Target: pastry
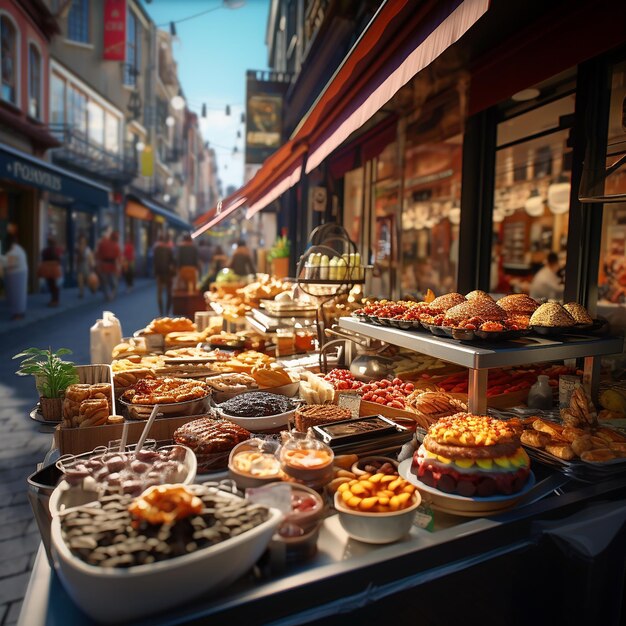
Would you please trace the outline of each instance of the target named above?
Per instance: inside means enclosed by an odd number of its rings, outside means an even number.
[[[534,326],[555,327],[572,327],[577,323],[567,310],[559,302],[548,302],[541,305],[535,310],[530,319],[530,324]]]
[[[283,368],[272,369],[268,366],[262,366],[254,366],[251,371],[251,375],[258,384],[262,387],[276,387],[293,383],[291,378]]]
[[[511,316],[531,316],[540,305],[531,297],[525,294],[510,294],[498,300],[497,304]]]
[[[580,456],[583,461],[590,462],[604,462],[609,461],[615,459],[617,455],[609,448],[601,448],[583,452]]]
[[[550,435],[546,433],[533,430],[526,430],[521,433],[520,439],[523,444],[538,448],[543,448],[546,444],[550,443],[552,439]]]
[[[176,378],[163,378],[161,379],[142,379],[123,393],[121,397],[125,401],[132,404],[142,404],[146,405],[161,404],[167,404],[203,398],[210,392],[206,383],[195,380]]]
[[[102,398],[103,399],[91,399],[81,402],[79,415],[78,417],[79,421],[78,425],[80,428],[100,425],[106,423],[110,413],[108,403],[106,399]]]
[[[90,398],[90,390],[91,386],[88,384],[72,384],[67,387],[65,393],[65,398],[74,402],[79,403]]]
[[[114,373],[114,383],[116,387],[128,387],[135,384],[139,380],[146,378],[154,378],[154,372],[148,368],[137,368],[137,369],[118,372]]]
[[[462,412],[439,420],[430,427],[422,444],[413,457],[412,468],[419,480],[444,492],[457,494],[468,497],[485,497],[497,494],[510,494],[520,491],[526,483],[530,472],[530,463],[527,455],[521,446],[518,431],[502,420]]]
[[[340,421],[347,420],[352,417],[350,410],[338,406],[333,404],[312,404],[301,406],[296,410],[294,417],[296,429],[301,432],[306,432],[310,427]]]
[[[449,293],[436,298],[430,303],[429,308],[436,313],[447,310],[457,305],[466,301],[465,297],[458,293]]]
[[[585,307],[580,304],[573,302],[564,304],[564,307],[573,318],[577,324],[586,325],[593,325],[593,319],[589,314]]]
[[[240,373],[233,373],[229,374],[223,374],[213,377],[207,378],[207,385],[211,388],[221,392],[239,393],[251,389],[256,389],[258,386],[254,378],[246,374]]]
[[[406,399],[406,409],[425,418],[428,423],[431,423],[442,417],[452,415],[461,411],[467,411],[467,406],[462,401],[445,392],[419,389],[412,392]]]
[[[487,292],[480,289],[474,289],[474,291],[470,291],[465,297],[466,300],[480,300],[481,298],[485,298],[488,300],[494,301],[493,299]]]
[[[187,423],[175,430],[173,435],[173,439],[175,443],[189,447],[195,453],[198,460],[198,472],[227,468],[229,452],[239,443],[250,438],[251,434],[248,430],[227,420],[221,420],[205,417]]]
[[[154,319],[149,325],[146,330],[150,333],[153,333],[166,335],[173,332],[194,332],[196,328],[195,324],[189,319],[185,317],[178,317],[174,318],[166,317]]]
[[[463,302],[447,310],[445,314],[444,325],[458,323],[475,317],[479,318],[483,321],[503,321],[507,316],[506,312],[491,300],[485,299],[475,299]]]
[[[565,460],[570,460],[575,459],[576,455],[574,451],[570,445],[566,443],[550,443],[545,446],[545,451],[560,459]]]

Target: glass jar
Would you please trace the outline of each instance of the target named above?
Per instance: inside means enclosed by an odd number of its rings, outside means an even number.
[[[306,327],[302,328],[297,328],[295,332],[295,351],[299,353],[306,353],[314,351],[317,334],[316,330],[312,327]]]
[[[278,454],[283,472],[297,481],[314,489],[319,489],[332,480],[334,454],[331,448],[319,440],[304,433],[292,432],[287,435],[287,439],[280,449]]]
[[[277,328],[276,349],[276,356],[281,357],[295,354],[295,333],[293,328]]]

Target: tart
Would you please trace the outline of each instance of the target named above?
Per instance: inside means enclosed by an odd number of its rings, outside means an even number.
[[[508,495],[521,491],[526,483],[530,472],[530,460],[520,444],[519,432],[511,425],[493,418],[465,413],[457,413],[451,416],[442,418],[430,427],[424,441],[413,457],[412,468],[421,482],[447,493],[452,493],[467,497],[485,497],[503,494]]]

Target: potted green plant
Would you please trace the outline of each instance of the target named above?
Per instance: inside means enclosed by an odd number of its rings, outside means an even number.
[[[40,406],[43,419],[50,421],[59,421],[62,417],[62,409],[64,393],[67,387],[79,381],[74,363],[62,359],[63,355],[72,354],[69,349],[62,348],[54,352],[50,349],[44,350],[37,348],[29,348],[13,356],[13,359],[22,359],[21,365],[16,374],[21,376],[34,375],[37,389],[40,395]]]
[[[290,240],[284,235],[279,237],[278,237],[268,253],[268,259],[271,263],[272,267],[272,274],[277,278],[284,278],[288,276],[289,268],[289,259],[291,250]]]

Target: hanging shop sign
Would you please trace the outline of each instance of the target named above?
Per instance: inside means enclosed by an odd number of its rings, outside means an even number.
[[[103,48],[103,60],[125,61],[126,39],[126,17],[127,13],[126,0],[105,0],[104,4],[103,15],[104,26],[103,31],[104,35]]]
[[[278,77],[271,73],[248,72],[246,87],[246,164],[262,163],[268,157],[281,145],[282,139],[281,133],[283,109],[283,97],[288,84],[284,80],[273,80]]]

